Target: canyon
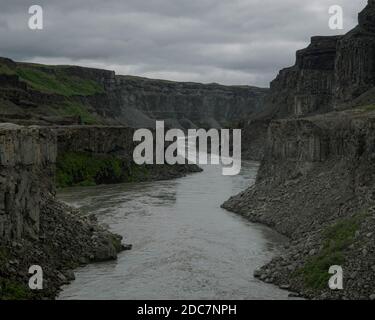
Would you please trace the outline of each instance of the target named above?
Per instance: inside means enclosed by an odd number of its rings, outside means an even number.
[[[375,173],[375,0],[369,0],[365,9],[358,14],[358,26],[343,36],[313,36],[308,47],[297,52],[295,65],[281,70],[268,89],[245,86],[224,86],[217,84],[182,83],[118,75],[111,71],[71,66],[49,66],[14,62],[5,58],[0,59],[0,226],[1,287],[8,289],[1,293],[5,298],[43,298],[37,295],[29,297],[26,289],[19,285],[27,280],[26,267],[35,260],[47,263],[48,298],[55,297],[61,285],[73,278],[70,271],[77,266],[90,262],[116,258],[116,253],[128,247],[121,244],[121,238],[100,226],[93,215],[86,215],[55,200],[56,182],[62,187],[108,183],[170,179],[201,171],[195,166],[138,167],[132,162],[133,132],[138,127],[153,128],[156,120],[165,120],[168,127],[187,130],[191,128],[242,128],[244,157],[261,162],[255,184],[225,202],[223,208],[237,213],[254,222],[266,224],[290,238],[284,255],[276,258],[255,272],[255,277],[311,299],[375,299],[374,283]],[[332,291],[327,286],[330,265],[341,265],[344,270],[344,291]]]
[[[164,120],[167,127],[184,129],[193,128],[221,128],[250,115],[261,108],[263,99],[269,90],[247,86],[225,86],[217,84],[208,84],[188,83],[149,79],[131,76],[118,76],[112,71],[103,70],[72,66],[50,66],[21,63],[17,63],[9,59],[0,58],[0,96],[1,108],[0,119],[26,125],[31,124],[52,125],[57,124],[119,125],[138,128],[155,127],[155,120]]]
[[[243,215],[252,221],[266,224],[291,238],[291,244],[287,246],[287,254],[274,260],[256,272],[255,276],[269,283],[274,283],[312,299],[374,299],[374,217],[374,100],[375,1],[370,0],[367,6],[358,16],[359,25],[345,35],[333,37],[313,37],[309,47],[297,52],[296,64],[292,67],[282,70],[272,84],[265,109],[243,124],[245,138],[261,126],[263,134],[256,133],[257,140],[249,142],[248,148],[257,150],[256,156],[262,159],[260,168],[255,185],[224,203],[222,207]],[[341,265],[344,271],[344,290],[333,291],[328,288],[328,268],[333,265]],[[260,152],[257,146],[265,146]]]

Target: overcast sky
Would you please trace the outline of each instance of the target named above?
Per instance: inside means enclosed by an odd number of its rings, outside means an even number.
[[[115,70],[119,74],[128,74],[181,81],[214,82],[226,84],[244,84],[267,86],[276,75],[279,69],[293,64],[295,59],[295,51],[306,46],[312,35],[325,35],[346,33],[357,23],[357,14],[366,4],[368,0],[104,0],[0,0],[0,56],[5,56],[16,60],[55,64],[75,64]],[[34,4],[40,4],[44,10],[44,31],[31,31],[28,27],[28,7]],[[344,10],[344,30],[331,31],[328,26],[328,7],[335,4],[341,5]]]

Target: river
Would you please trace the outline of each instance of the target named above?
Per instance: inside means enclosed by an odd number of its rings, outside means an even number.
[[[75,270],[76,280],[64,287],[58,299],[286,299],[289,293],[253,278],[254,270],[266,263],[280,251],[285,239],[275,232],[261,225],[251,223],[244,218],[220,208],[221,204],[228,198],[244,189],[253,183],[258,169],[258,164],[253,162],[245,162],[240,175],[234,176],[222,176],[220,166],[206,165],[203,172],[170,181],[138,183],[67,189],[59,194],[59,199],[87,212],[95,213],[100,222],[107,224],[113,232],[120,234],[124,237],[124,242],[133,244],[133,250],[120,253],[117,261],[92,264]]]

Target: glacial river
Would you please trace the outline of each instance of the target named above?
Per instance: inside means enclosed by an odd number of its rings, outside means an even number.
[[[288,292],[255,279],[253,275],[254,270],[266,263],[281,250],[281,245],[285,240],[282,236],[263,226],[251,223],[239,216],[219,207],[226,199],[244,189],[254,182],[258,167],[256,162],[243,163],[242,173],[237,176],[222,176],[220,166],[202,166],[203,172],[170,181],[125,184],[84,188],[76,188],[65,190],[59,195],[60,199],[87,212],[95,213],[100,222],[107,224],[113,232],[120,234],[124,237],[124,242],[133,244],[133,250],[120,253],[117,261],[93,264],[75,270],[76,279],[61,292],[59,299],[287,299]]]

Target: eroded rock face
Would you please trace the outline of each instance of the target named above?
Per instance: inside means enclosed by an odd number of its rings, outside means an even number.
[[[360,96],[375,86],[375,3],[370,0],[368,5],[359,15],[359,25],[353,30],[344,36],[338,43],[337,55],[335,65],[335,84],[334,88],[335,100],[335,105],[340,107],[340,104],[347,103]]]
[[[256,123],[258,128],[261,121],[266,125],[275,119],[303,117],[330,112],[334,110],[344,110],[357,106],[372,105],[375,100],[375,2],[370,0],[367,6],[359,15],[359,25],[344,36],[312,37],[310,45],[304,49],[296,52],[296,62],[294,66],[281,70],[275,80],[271,81],[271,89],[264,101],[264,106],[261,111],[251,115],[249,123]],[[243,146],[244,154],[249,158],[258,159],[259,154],[263,154],[265,150],[257,150],[257,147],[267,144],[263,137],[263,144],[258,141],[262,138],[256,137],[254,142],[249,138],[253,136],[255,128],[248,125],[244,127],[243,135],[247,137],[246,142]],[[266,137],[266,130],[263,130],[263,136]]]
[[[374,168],[375,150],[375,113],[363,110],[334,112],[300,119],[286,119],[273,121],[270,125],[268,133],[268,141],[264,158],[258,174],[256,184],[240,194],[230,199],[224,204],[224,208],[237,212],[255,222],[264,223],[289,236],[292,242],[283,256],[275,259],[258,273],[259,277],[289,288],[310,298],[357,299],[368,299],[372,293],[372,287],[363,285],[375,281],[371,266],[374,262],[373,256],[374,248],[374,237],[375,219],[372,208],[375,202],[374,188],[375,184]],[[303,271],[310,261],[318,261],[323,258],[330,259],[330,265],[341,264],[345,271],[345,289],[340,292],[333,292],[323,283],[321,288],[312,288],[313,284],[305,282]],[[353,219],[357,221],[355,237],[348,239],[349,243],[341,248],[339,254],[345,257],[344,263],[335,256],[336,252],[328,252],[323,249],[327,242],[327,229]],[[317,265],[318,270],[324,276],[327,271],[324,267]]]
[[[56,136],[51,133],[48,129],[36,128],[25,128],[10,124],[0,124],[0,198],[0,238],[5,241],[14,239],[29,238],[37,239],[39,231],[40,210],[41,192],[53,192],[53,188],[54,167],[56,156]]]
[[[221,127],[250,115],[261,108],[263,98],[269,90],[247,86],[227,86],[215,84],[186,83],[117,75],[112,71],[72,66],[65,67],[53,66],[38,66],[25,63],[17,63],[5,58],[0,58],[0,64],[3,70],[0,74],[0,121],[10,121],[25,125],[35,124],[46,125],[71,124],[69,125],[90,124],[119,125],[134,127],[150,127],[155,126],[155,120],[165,120],[168,127],[181,128],[207,127],[211,128]],[[54,86],[40,90],[38,84],[28,80],[27,76],[30,72],[40,78],[52,80]]]
[[[135,145],[133,141],[133,135],[136,129],[120,126],[60,126],[56,127],[51,127],[52,131],[56,133],[58,144],[58,153],[71,152],[88,152],[94,154],[101,154],[121,156],[131,159]]]
[[[12,124],[2,123],[0,127],[0,250],[1,254],[0,277],[0,299],[25,299],[54,298],[62,284],[65,284],[74,278],[70,269],[90,262],[116,259],[117,253],[125,248],[121,243],[122,237],[113,234],[100,225],[94,216],[84,215],[79,211],[61,203],[55,199],[55,173],[56,161],[59,145],[57,139],[57,133],[50,128],[42,127],[24,127]],[[27,285],[29,277],[28,270],[30,266],[36,264],[43,268],[44,280],[44,287],[42,291],[31,291]],[[108,149],[113,141],[107,138]],[[100,140],[105,143],[99,133],[96,141]],[[17,292],[8,287],[17,288]]]
[[[136,165],[133,159],[133,152],[138,143],[133,141],[133,136],[136,129],[119,126],[60,126],[51,128],[57,135],[58,154],[57,171],[61,173],[81,177],[81,173],[76,172],[72,174],[71,169],[67,169],[68,172],[63,171],[64,167],[65,156],[69,157],[83,154],[89,157],[88,159],[95,159],[99,160],[104,158],[108,161],[117,160],[116,165],[120,171],[112,172],[111,168],[103,172],[99,173],[92,177],[95,183],[100,184],[105,184],[125,182],[135,182],[161,180],[166,180],[186,176],[184,175],[203,171],[196,165],[187,164],[179,165],[180,164],[170,165],[166,164],[162,165],[151,164],[147,165]],[[165,149],[170,143],[165,142]],[[75,181],[76,184],[85,181]],[[154,147],[154,154],[156,152]]]
[[[215,84],[207,84],[176,82],[135,77],[129,77],[117,76],[119,90],[122,101],[122,109],[134,114],[137,111],[152,120],[154,126],[155,119],[160,120],[166,120],[169,127],[186,128],[198,127],[209,128],[221,127],[230,123],[247,117],[262,107],[262,100],[269,90],[246,86],[226,86]]]
[[[271,81],[271,89],[265,103],[264,109],[256,117],[257,119],[266,118],[282,118],[315,114],[328,112],[337,109],[343,109],[351,107],[347,104],[364,94],[375,86],[375,3],[371,0],[366,7],[359,15],[359,25],[344,36],[316,36],[311,38],[311,43],[307,48],[297,51],[295,65],[281,70],[275,80]]]
[[[296,55],[296,64],[292,67],[281,70],[278,76],[271,84],[271,93],[268,99],[266,106],[274,116],[278,117],[295,116],[300,116],[308,114],[326,112],[331,109],[331,103],[333,96],[332,90],[334,79],[334,71],[337,43],[340,37],[312,37],[310,45],[305,49],[298,51]]]

